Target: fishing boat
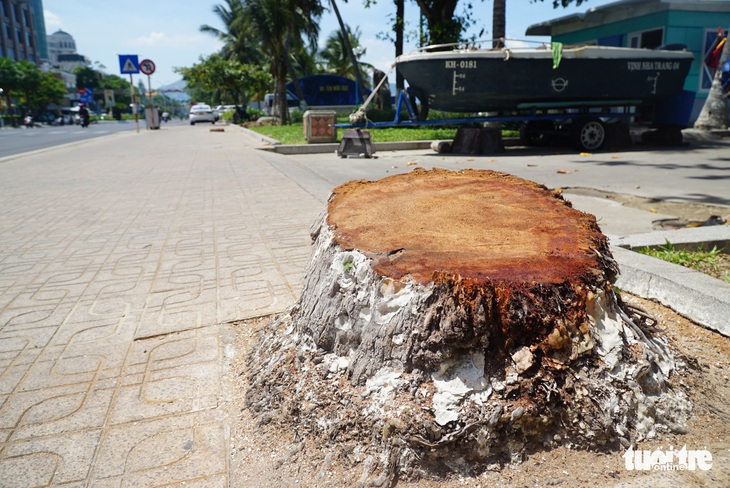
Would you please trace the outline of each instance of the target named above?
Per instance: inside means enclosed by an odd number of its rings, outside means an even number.
[[[396,68],[408,83],[410,91],[423,106],[443,111],[464,113],[495,112],[540,106],[566,106],[590,103],[606,106],[646,103],[681,94],[694,54],[675,45],[657,49],[626,48],[588,45],[569,47],[556,43],[534,48],[477,49],[468,47],[446,50],[441,46],[399,56],[395,62]]]

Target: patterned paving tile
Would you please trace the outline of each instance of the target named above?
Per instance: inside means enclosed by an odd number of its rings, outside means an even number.
[[[163,131],[124,134],[87,144],[82,160],[73,147],[56,149],[51,160],[45,155],[20,157],[0,165],[0,319],[0,486],[155,486],[178,483],[204,487],[227,487],[228,430],[222,381],[225,345],[218,324],[283,310],[296,300],[309,254],[309,227],[322,205],[242,142],[247,136],[231,130],[218,135],[173,125]]]

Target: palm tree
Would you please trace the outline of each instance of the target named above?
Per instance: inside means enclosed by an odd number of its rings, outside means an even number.
[[[323,8],[318,0],[246,0],[243,7],[243,14],[253,30],[261,41],[261,48],[271,59],[270,70],[276,82],[276,91],[275,98],[281,120],[285,121],[288,115],[286,91],[286,82],[289,69],[289,53],[291,49],[304,39],[311,45],[316,45],[319,28],[318,22],[323,12]]]
[[[320,53],[320,57],[325,67],[327,73],[333,74],[353,79],[357,79],[356,73],[342,33],[339,31],[335,31],[328,37],[324,48]],[[366,49],[360,47],[360,31],[357,27],[354,32],[349,26],[344,26],[349,39],[349,44],[353,52],[357,58],[366,54]],[[358,58],[357,63],[360,76],[366,88],[371,88],[368,84],[365,69],[373,69],[372,65],[360,62]]]
[[[220,53],[223,59],[236,60],[244,64],[260,64],[264,60],[260,46],[250,23],[246,21],[244,10],[245,0],[225,0],[225,4],[217,5],[213,8],[213,12],[217,15],[225,27],[224,31],[206,24],[200,26],[200,31],[210,34],[219,39],[224,44]]]

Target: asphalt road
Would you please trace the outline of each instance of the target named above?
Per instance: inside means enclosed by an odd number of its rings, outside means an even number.
[[[65,144],[126,131],[136,130],[136,124],[132,121],[105,121],[97,123],[93,123],[86,129],[78,125],[52,126],[42,124],[34,129],[5,127],[0,130],[0,158],[17,154],[60,146]],[[139,120],[139,131],[147,130],[144,120]]]

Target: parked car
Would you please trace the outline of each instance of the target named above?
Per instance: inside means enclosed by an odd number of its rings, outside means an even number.
[[[216,121],[219,120],[224,112],[235,109],[236,105],[218,105],[214,110]]]
[[[190,125],[193,125],[198,122],[209,122],[212,124],[214,124],[216,120],[215,115],[213,111],[209,105],[203,104],[198,104],[191,107],[189,115]]]

